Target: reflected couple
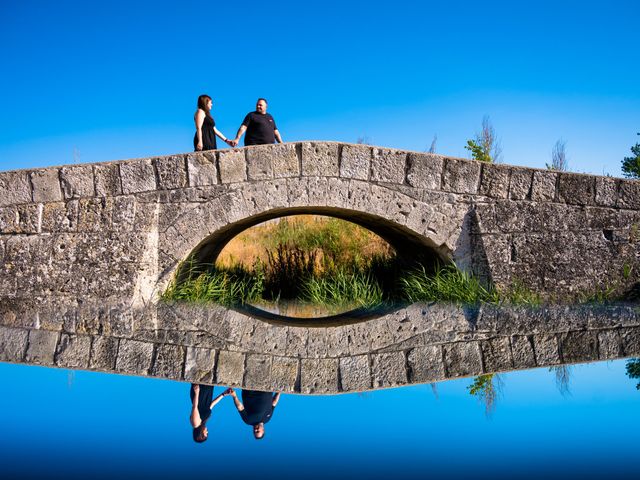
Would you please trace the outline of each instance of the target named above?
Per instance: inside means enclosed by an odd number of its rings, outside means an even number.
[[[193,438],[195,442],[201,443],[207,440],[208,436],[207,422],[211,416],[213,408],[219,403],[222,398],[229,395],[233,398],[234,404],[243,422],[252,427],[253,435],[256,440],[264,438],[265,432],[264,424],[269,422],[280,399],[280,393],[245,390],[241,391],[242,403],[233,388],[228,388],[214,399],[213,395],[214,387],[207,385],[192,384],[190,391],[192,406],[190,421],[193,431]]]

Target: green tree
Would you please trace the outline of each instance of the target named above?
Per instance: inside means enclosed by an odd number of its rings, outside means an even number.
[[[631,359],[627,361],[626,368],[627,375],[632,379],[640,379],[640,358],[634,358],[636,359]],[[640,383],[636,384],[636,389],[640,390]]]
[[[471,151],[472,158],[479,161],[490,163],[494,162],[498,164],[501,160],[502,151],[499,140],[492,125],[488,116],[484,116],[482,122],[482,128],[480,132],[476,134],[474,138],[467,141],[465,148]]]
[[[503,383],[499,375],[494,373],[476,376],[473,383],[467,387],[467,389],[471,395],[477,398],[485,407],[485,415],[490,418],[495,410],[495,409],[498,398],[502,389]]]
[[[622,171],[624,176],[628,178],[635,178],[640,179],[640,143],[637,143],[630,149],[634,156],[632,157],[625,157],[622,162]]]

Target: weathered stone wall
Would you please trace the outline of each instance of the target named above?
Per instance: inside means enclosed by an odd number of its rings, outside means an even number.
[[[266,323],[244,314],[219,307],[205,307],[181,304],[149,306],[141,310],[119,305],[76,303],[72,305],[5,302],[0,311],[0,361],[147,376],[183,381],[236,386],[250,389],[310,394],[328,394],[376,389],[512,370],[627,357],[640,355],[640,311],[630,307],[553,307],[530,310],[487,308],[472,312],[456,306],[417,305],[356,324],[320,328]]]
[[[86,296],[122,300],[125,296],[139,306],[154,298],[175,272],[177,264],[195,250],[214,256],[230,237],[256,222],[284,214],[317,211],[359,221],[404,250],[418,245],[443,258],[447,258],[504,288],[516,281],[548,295],[568,295],[612,287],[622,291],[638,282],[640,250],[640,182],[635,181],[489,164],[440,156],[366,146],[321,142],[304,142],[97,164],[88,164],[0,173],[0,297],[76,298]]]

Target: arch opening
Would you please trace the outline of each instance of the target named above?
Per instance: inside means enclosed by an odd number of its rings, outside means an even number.
[[[406,270],[418,268],[430,272],[449,262],[447,256],[438,251],[429,239],[393,222],[367,213],[324,207],[273,210],[235,222],[217,231],[200,242],[177,273],[175,285],[193,284],[194,288],[203,290],[203,276],[217,285],[210,285],[212,292],[224,291],[226,296],[233,289],[233,295],[212,301],[248,311],[254,316],[281,319],[295,318],[366,317],[403,305],[399,279]]]

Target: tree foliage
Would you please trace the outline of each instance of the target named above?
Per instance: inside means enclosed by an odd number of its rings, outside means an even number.
[[[626,371],[629,378],[634,379],[640,379],[640,358],[634,358],[636,359],[631,359],[627,361],[626,367]],[[640,383],[636,384],[636,389],[640,390]]]
[[[622,171],[624,176],[628,178],[635,178],[640,179],[640,143],[636,143],[632,148],[631,146],[631,151],[634,156],[632,157],[625,157],[622,162]]]
[[[484,116],[482,122],[482,128],[480,132],[476,134],[474,138],[467,141],[466,149],[470,150],[473,159],[489,163],[498,163],[501,161],[502,149],[498,138],[488,116]]]

